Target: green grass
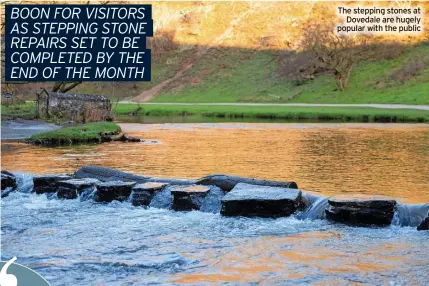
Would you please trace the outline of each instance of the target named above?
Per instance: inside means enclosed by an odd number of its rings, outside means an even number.
[[[81,125],[66,127],[56,130],[39,133],[31,136],[30,139],[33,140],[64,142],[69,141],[74,143],[81,142],[89,142],[101,140],[101,133],[107,133],[120,132],[121,128],[116,124],[112,122],[95,122]]]
[[[249,118],[283,119],[294,121],[304,120],[309,121],[326,121],[330,120],[341,121],[368,122],[429,122],[429,112],[423,110],[401,109],[384,109],[364,107],[314,107],[282,106],[229,106],[225,105],[221,106],[187,105],[160,105],[153,104],[149,105],[141,105],[142,109],[141,114],[151,116],[187,116],[194,115],[210,117]],[[137,109],[138,104],[120,104],[114,112],[119,115],[125,115]]]
[[[37,116],[36,110],[36,106],[34,103],[30,102],[31,103],[13,104],[8,105],[2,104],[1,107],[1,114],[2,118],[16,118],[29,119],[33,119]]]
[[[320,121],[369,122],[385,121],[402,122],[429,122],[429,111],[408,109],[384,109],[365,107],[313,107],[291,106],[245,106],[223,105],[219,106],[201,105],[186,105],[140,104],[119,104],[114,110],[115,114],[119,116],[128,114],[135,111],[140,105],[142,108],[140,115],[155,116],[199,116],[216,118],[229,118],[270,119],[294,121],[305,121],[316,122]],[[91,123],[84,125],[75,126],[34,135],[32,139],[46,138],[59,139],[98,140],[100,132],[108,132],[120,130],[119,126],[109,122],[103,122],[99,123]],[[35,105],[32,103],[27,103],[21,107],[14,107],[18,110],[26,110],[26,113],[35,113]]]
[[[391,60],[376,60],[359,62],[352,71],[348,87],[343,91],[336,91],[336,84],[334,78],[328,75],[322,75],[302,85],[298,86],[281,78],[278,72],[278,63],[275,53],[270,51],[257,51],[242,49],[218,49],[198,59],[193,68],[187,71],[181,79],[164,88],[159,96],[151,101],[156,102],[194,102],[198,103],[219,102],[270,102],[293,103],[340,103],[349,104],[358,103],[429,104],[429,44],[425,43],[420,45],[408,47],[401,56]],[[391,74],[407,64],[411,60],[424,60],[426,65],[420,73],[411,77],[404,82],[397,82],[391,78]],[[198,79],[197,84],[191,84],[188,79]]]

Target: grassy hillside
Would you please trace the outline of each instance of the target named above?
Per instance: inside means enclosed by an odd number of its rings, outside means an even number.
[[[198,61],[193,69],[184,75],[182,82],[175,82],[164,89],[161,95],[151,101],[158,102],[264,102],[303,103],[395,103],[418,104],[429,104],[429,44],[423,44],[418,46],[408,48],[400,57],[392,60],[367,61],[358,63],[352,72],[349,86],[344,92],[336,91],[336,86],[334,78],[328,75],[321,75],[306,83],[299,86],[282,78],[277,72],[278,64],[273,53],[269,51],[221,51]],[[397,81],[391,76],[396,72],[406,67],[409,62],[418,58],[428,64],[416,75],[406,79],[404,82]],[[191,82],[183,87],[183,82]]]
[[[336,91],[336,85],[333,77],[325,73],[317,74],[315,79],[298,86],[292,81],[281,76],[279,70],[281,57],[285,50],[298,50],[301,32],[309,19],[325,19],[335,13],[335,7],[340,3],[316,2],[219,2],[188,1],[186,2],[153,2],[153,16],[155,28],[155,36],[150,43],[152,50],[152,82],[116,82],[104,83],[88,82],[82,84],[72,91],[105,95],[113,100],[123,100],[165,102],[268,102],[295,103],[384,103],[429,104],[429,34],[423,34],[417,37],[409,36],[393,39],[403,46],[401,52],[380,58],[376,52],[372,58],[358,62],[352,71],[349,85],[344,92]],[[31,84],[19,85],[16,93],[27,99],[33,98],[40,87],[49,87],[53,83],[37,83]],[[417,60],[423,63],[418,70],[408,75],[396,76],[407,72],[411,64]],[[426,32],[429,28],[429,4],[424,4]],[[379,5],[401,5],[396,2],[384,2]],[[384,39],[380,42],[392,40],[391,36]]]

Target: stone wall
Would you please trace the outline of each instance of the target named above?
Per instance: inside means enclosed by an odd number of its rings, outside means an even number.
[[[76,94],[62,93],[42,91],[38,96],[38,112],[40,118],[49,118],[54,117],[79,122],[91,122],[111,120],[112,116],[110,100],[103,96],[88,94]]]

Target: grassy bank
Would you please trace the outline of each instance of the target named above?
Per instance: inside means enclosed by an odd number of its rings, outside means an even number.
[[[250,118],[281,119],[293,121],[298,121],[302,120],[311,121],[328,121],[332,120],[336,121],[353,122],[429,122],[429,112],[423,110],[401,109],[384,109],[365,107],[310,107],[288,106],[210,106],[199,105],[197,106],[188,105],[141,105],[140,115],[155,116],[188,116],[195,115],[209,117],[244,118]],[[114,112],[118,115],[126,115],[138,109],[139,105],[135,104],[119,104]]]
[[[3,103],[1,106],[1,115],[2,119],[13,119],[17,118],[26,119],[33,119],[37,117],[36,107],[35,103],[29,102],[28,103],[16,104],[4,105]]]
[[[120,132],[121,128],[116,124],[112,122],[95,122],[81,125],[66,127],[57,130],[44,132],[33,135],[29,138],[29,141],[36,144],[51,145],[74,144],[85,143],[101,143],[103,138],[102,134],[115,134]]]
[[[123,115],[127,115],[137,110],[140,105],[141,108],[137,115],[142,116],[198,116],[218,118],[230,118],[269,119],[312,122],[325,121],[360,122],[429,122],[429,112],[424,110],[404,109],[385,109],[365,107],[314,107],[292,106],[232,106],[224,105],[220,106],[200,105],[173,105],[153,104],[149,105],[127,104],[118,104],[114,110],[115,114],[119,116]],[[55,133],[60,132],[54,136],[70,135],[80,137],[84,140],[94,138],[94,130],[105,129],[109,131],[113,123],[106,123],[91,123],[83,126],[91,126],[88,130],[83,132],[78,130],[81,126],[71,127],[67,127],[71,130],[61,131],[52,131]],[[11,113],[12,109],[7,109],[2,106],[2,112],[6,110],[11,118],[15,117],[20,117],[19,114],[35,114],[35,105],[32,103],[27,103],[22,106],[18,106],[13,109],[16,113]],[[46,132],[50,136],[50,132]]]

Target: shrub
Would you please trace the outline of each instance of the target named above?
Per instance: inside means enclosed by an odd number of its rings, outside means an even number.
[[[327,23],[311,22],[305,26],[301,43],[304,51],[308,52],[316,59],[318,67],[331,72],[334,76],[339,90],[344,90],[349,82],[350,74],[359,57],[359,54],[365,44],[365,38],[363,37],[342,36],[335,33],[333,23],[325,22]]]
[[[291,51],[288,51],[280,54],[279,67],[279,73],[287,79],[295,81],[299,85],[309,80],[314,79],[316,73],[319,71],[317,61],[310,52],[305,52],[299,53]]]
[[[405,65],[398,70],[392,73],[390,76],[391,79],[399,82],[402,83],[421,73],[421,72],[425,67],[425,62],[422,60],[412,59]]]

